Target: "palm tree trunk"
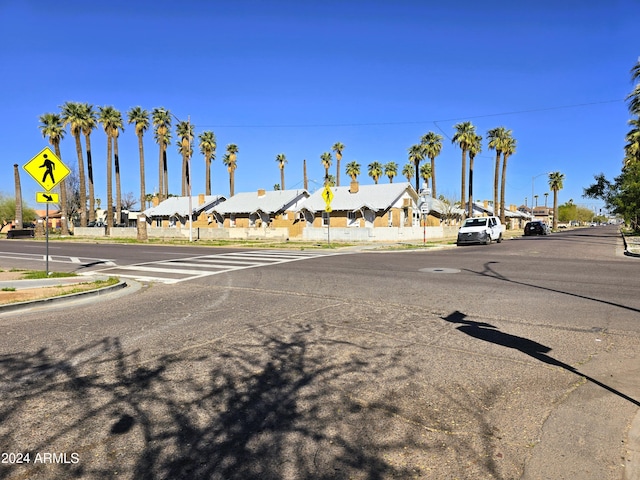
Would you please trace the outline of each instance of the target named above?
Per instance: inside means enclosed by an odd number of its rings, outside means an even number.
[[[285,182],[284,169],[284,165],[282,165],[281,170],[281,190],[285,190]]]
[[[85,142],[87,157],[87,175],[88,183],[89,201],[89,205],[88,220],[91,222],[95,221],[95,203],[94,182],[93,178],[92,157],[90,135],[85,135]]]
[[[14,225],[16,229],[23,229],[23,214],[22,199],[21,186],[19,172],[18,164],[14,164],[15,205],[15,219]]]
[[[414,162],[415,168],[415,188],[417,193],[421,192],[420,191],[419,184],[420,177],[419,172],[419,162]]]
[[[60,195],[60,202],[61,224],[61,235],[65,236],[69,234],[67,212],[67,199],[66,182],[66,178],[63,181],[59,183]],[[57,157],[61,160],[60,148],[59,143],[54,145],[54,149]]]
[[[473,178],[474,160],[474,156],[470,154],[469,161],[469,176],[468,199],[468,217],[473,217]]]
[[[336,186],[340,186],[340,168],[341,160],[342,156],[340,154],[336,154]],[[284,191],[284,186],[283,189]]]
[[[461,185],[461,208],[463,208],[464,210],[465,204],[466,178],[466,149],[462,148],[462,162]]]
[[[557,230],[557,224],[558,200],[557,198],[558,194],[558,190],[554,188],[554,192],[553,213],[554,211],[553,218],[552,227],[554,231]]]
[[[77,133],[73,136],[75,137],[76,151],[78,159],[79,192],[80,205],[79,207],[80,213],[80,223],[81,227],[87,227],[87,199],[84,163],[80,138],[80,133]]]
[[[168,178],[168,165],[166,149],[166,145],[163,145],[162,159],[163,171],[163,180],[164,184],[163,189],[163,199],[167,199],[169,195]]]
[[[120,224],[121,222],[122,198],[121,191],[120,172],[120,168],[118,148],[118,138],[117,133],[113,137],[114,159],[115,174],[116,188],[116,215],[117,223]]]
[[[112,165],[112,146],[111,135],[108,135],[107,138],[107,179],[106,184],[107,190],[106,223],[107,228],[106,232],[109,236],[113,227],[113,212],[112,214],[113,206]]]
[[[509,155],[503,152],[503,161],[501,181],[500,207],[500,219],[502,224],[505,224],[505,198],[506,178],[507,162]]]
[[[205,194],[207,195],[211,195],[211,180],[210,176],[211,164],[211,155],[207,154],[205,158],[206,173],[205,184]]]
[[[159,149],[158,172],[158,193],[157,191],[159,201],[163,200],[164,176],[163,174],[164,172],[163,153],[162,138],[159,141]]]
[[[493,206],[494,210],[494,215],[497,215],[498,200],[499,188],[499,183],[500,161],[500,151],[496,149],[496,155],[494,175],[494,193],[493,198],[494,202]]]
[[[145,209],[146,192],[145,181],[144,155],[143,140],[143,136],[141,132],[138,136],[139,159],[140,175],[140,211],[144,211]]]
[[[435,161],[435,157],[434,157],[430,159],[431,163],[431,173],[432,193],[432,198],[436,198],[436,180]]]

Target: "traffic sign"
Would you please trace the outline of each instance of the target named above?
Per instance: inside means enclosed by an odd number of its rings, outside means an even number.
[[[327,184],[324,189],[322,193],[322,196],[326,203],[327,207],[329,207],[334,197],[334,194],[330,187]]]
[[[45,147],[44,149],[23,166],[24,170],[43,188],[48,191],[54,188],[70,174],[70,170],[55,154],[49,147]]]
[[[325,208],[325,212],[330,213],[332,212],[332,209],[330,205],[327,205]]]
[[[59,203],[59,196],[57,193],[41,192],[37,192],[36,195],[36,202],[39,203]]]

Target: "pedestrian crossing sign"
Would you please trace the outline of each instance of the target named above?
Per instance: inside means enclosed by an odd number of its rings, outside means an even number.
[[[50,191],[55,187],[70,174],[70,170],[56,155],[49,147],[45,147],[44,149],[23,166],[24,170],[45,190]]]

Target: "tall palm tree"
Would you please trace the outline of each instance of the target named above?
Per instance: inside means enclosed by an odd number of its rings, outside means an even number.
[[[435,158],[441,153],[443,136],[431,131],[421,137],[421,143],[424,147],[424,152],[431,162],[431,175],[432,197],[436,199],[436,173]]]
[[[398,167],[397,163],[392,161],[393,162],[389,162],[384,165],[384,175],[388,177],[390,183],[393,183],[393,179],[398,173]]]
[[[360,175],[361,171],[360,169],[361,165],[356,161],[351,161],[346,165],[345,172],[354,182],[357,180],[357,176]]]
[[[93,105],[86,103],[82,104],[83,114],[83,120],[81,125],[81,129],[85,139],[85,144],[87,163],[87,173],[88,187],[89,203],[88,220],[91,222],[95,221],[95,197],[92,160],[92,153],[90,137],[92,132],[96,127],[96,114],[93,109]]]
[[[134,124],[135,132],[138,139],[139,160],[140,182],[140,211],[145,210],[146,198],[145,173],[143,138],[145,131],[150,127],[149,112],[139,106],[137,106],[130,109],[127,114],[128,122],[130,124]]]
[[[640,161],[640,119],[630,119],[627,123],[632,126],[632,128],[625,137],[625,141],[627,142],[624,147],[625,156],[624,159],[624,166],[627,167],[632,164]]]
[[[113,167],[112,163],[113,151],[113,131],[118,129],[114,126],[117,122],[117,117],[115,108],[111,106],[99,107],[98,121],[102,126],[107,138],[106,180],[107,194],[106,217],[107,232],[109,233],[113,227],[114,218],[113,213]]]
[[[204,131],[199,136],[199,146],[200,152],[205,156],[205,167],[206,171],[205,176],[205,195],[211,195],[211,163],[215,158],[217,146],[215,135],[213,131]]]
[[[226,153],[223,158],[223,162],[226,166],[229,174],[230,188],[230,196],[234,196],[235,178],[235,171],[237,167],[237,157],[238,149],[237,145],[233,144],[229,144],[226,148]]]
[[[505,202],[506,174],[507,164],[508,158],[516,152],[516,141],[513,137],[509,136],[505,141],[503,148],[503,160],[501,176],[500,215],[501,223],[505,225],[505,213],[506,209]]]
[[[368,175],[373,179],[375,184],[379,184],[378,183],[379,178],[383,175],[384,171],[384,167],[383,166],[380,162],[374,161],[368,165]]]
[[[325,152],[319,157],[321,158],[321,162],[325,169],[325,185],[327,184],[329,177],[329,168],[331,167],[332,163],[332,158],[331,153],[327,152]]]
[[[170,112],[162,107],[152,109],[152,124],[154,128],[154,134],[155,140],[159,147],[158,178],[158,199],[161,201],[168,197],[168,170],[166,150],[168,145],[170,145],[171,135],[170,126],[171,128],[171,116]]]
[[[557,228],[558,206],[558,199],[557,197],[558,193],[563,187],[564,174],[558,171],[549,173],[548,179],[548,183],[550,188],[554,194],[553,209],[554,213],[553,220],[553,229],[556,230]]]
[[[489,130],[487,133],[488,145],[489,150],[495,150],[496,154],[495,163],[494,176],[493,199],[494,215],[497,215],[499,189],[500,167],[500,160],[506,140],[511,134],[511,130],[508,130],[504,127],[500,126]]]
[[[633,90],[626,98],[629,101],[628,106],[629,112],[634,115],[640,115],[640,83],[636,83],[636,84]],[[631,72],[631,77],[632,81],[640,80],[640,58],[637,63],[632,67]]]
[[[407,180],[407,182],[411,182],[411,180],[414,176],[415,172],[415,168],[413,164],[412,163],[408,163],[403,167],[402,174]]]
[[[287,161],[286,157],[284,153],[281,153],[276,155],[276,162],[278,162],[278,166],[280,170],[281,182],[280,184],[281,190],[285,190],[285,183],[284,168]]]
[[[84,116],[84,109],[81,103],[75,102],[67,102],[61,106],[61,116],[64,126],[69,126],[71,135],[74,136],[78,163],[79,197],[80,223],[81,227],[87,227],[87,197],[84,162],[80,138]]]
[[[429,179],[431,178],[432,173],[431,168],[431,164],[429,163],[424,163],[420,168],[420,176],[423,181],[424,185],[428,187],[429,183]]]
[[[467,215],[471,218],[473,215],[473,182],[474,164],[474,160],[476,155],[481,152],[482,148],[482,136],[475,134],[468,148],[469,158],[469,182],[468,205],[468,210]]]
[[[192,156],[193,132],[193,125],[188,121],[181,121],[176,126],[176,132],[181,141],[177,144],[178,150],[182,157],[182,196],[190,195],[191,185],[191,173],[189,170],[189,160]]]
[[[49,143],[53,146],[56,156],[61,160],[60,143],[64,136],[65,132],[62,119],[60,115],[53,113],[44,113],[39,119],[41,124],[40,129],[44,138],[48,138]],[[61,235],[69,235],[67,212],[67,200],[66,179],[59,183],[60,195]]]
[[[332,146],[332,149],[335,153],[336,163],[336,186],[340,186],[340,165],[342,157],[342,153],[345,147],[341,142],[337,142]]]
[[[475,135],[475,127],[471,122],[467,121],[454,125],[456,131],[452,138],[452,143],[457,144],[461,149],[462,153],[461,162],[462,166],[461,171],[461,205],[464,209],[466,202],[465,198],[466,186],[466,156],[469,146],[473,140],[473,135]]]
[[[425,156],[425,152],[424,148],[421,144],[417,144],[411,146],[408,150],[408,157],[409,161],[413,164],[414,168],[415,176],[415,184],[416,192],[420,192],[419,183],[419,168],[420,162],[424,160]]]
[[[14,181],[15,203],[14,227],[19,230],[23,229],[23,207],[21,187],[20,178],[19,168],[18,164],[14,164],[13,168],[14,172]],[[45,229],[49,227],[45,225]]]

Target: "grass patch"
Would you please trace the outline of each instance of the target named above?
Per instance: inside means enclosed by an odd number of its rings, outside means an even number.
[[[71,272],[51,272],[47,275],[47,271],[24,271],[23,276],[24,279],[40,279],[53,278],[74,277],[78,274]]]
[[[0,290],[2,291],[11,292],[16,291],[16,288],[12,287],[4,287]]]

